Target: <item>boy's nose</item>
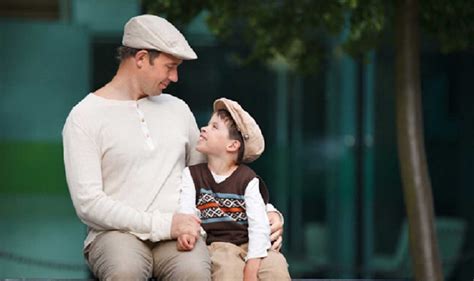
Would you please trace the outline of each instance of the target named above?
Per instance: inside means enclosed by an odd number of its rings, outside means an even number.
[[[206,127],[202,127],[201,130],[201,132],[205,132],[206,131]]]

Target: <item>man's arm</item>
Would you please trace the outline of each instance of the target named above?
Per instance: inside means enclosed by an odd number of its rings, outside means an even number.
[[[283,240],[282,236],[283,234],[284,217],[283,216],[272,204],[267,204],[266,207],[268,219],[269,219],[271,234],[270,238],[272,242],[272,246],[271,249],[278,251],[281,249]]]
[[[180,195],[178,213],[191,215],[196,217],[197,211],[195,201],[196,203],[196,192],[194,184],[188,166],[182,171],[182,177],[180,191]],[[198,237],[199,231],[199,224],[198,229],[190,235],[189,233],[185,234],[178,234],[178,249],[187,250],[191,250],[194,246],[195,241]],[[185,235],[187,237],[181,237]]]
[[[197,215],[196,202],[196,191],[189,168],[184,168],[182,173],[181,182],[179,202],[179,206],[178,211],[180,213]]]
[[[170,239],[173,225],[183,225],[180,231],[187,226],[193,224],[192,218],[181,217],[173,218],[173,213],[162,213],[158,211],[151,213],[138,210],[109,197],[103,190],[100,149],[88,131],[81,126],[76,118],[70,115],[67,120],[63,132],[64,160],[68,186],[77,215],[87,225],[98,230],[119,230],[133,233],[142,239],[148,239],[155,241]]]

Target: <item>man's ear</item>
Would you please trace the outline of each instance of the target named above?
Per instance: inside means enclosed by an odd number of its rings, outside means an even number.
[[[144,65],[146,60],[148,60],[148,56],[149,56],[148,52],[145,50],[139,50],[135,55],[135,62],[138,68],[142,68]]]
[[[230,140],[230,141],[227,146],[227,151],[230,152],[237,152],[239,149],[241,145],[240,141],[236,140]]]

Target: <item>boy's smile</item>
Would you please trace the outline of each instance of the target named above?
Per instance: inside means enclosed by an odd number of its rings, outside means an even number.
[[[196,150],[202,153],[209,155],[219,155],[225,151],[228,144],[233,141],[229,137],[229,131],[225,122],[215,114],[213,114],[207,126],[202,127],[197,146],[196,145]]]

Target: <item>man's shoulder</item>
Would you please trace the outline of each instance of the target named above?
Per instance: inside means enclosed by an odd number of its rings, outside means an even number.
[[[189,109],[189,108],[185,101],[175,96],[169,94],[163,93],[158,96],[153,96],[149,98],[151,101],[161,105],[171,106],[175,107],[179,107],[185,109]]]
[[[81,114],[81,111],[85,113],[91,110],[97,109],[95,108],[101,104],[97,102],[95,98],[94,99],[94,94],[90,93],[87,95],[75,105],[73,107],[71,111],[71,114]]]
[[[91,93],[86,96],[75,105],[73,107],[69,113],[66,122],[73,122],[80,125],[83,125],[87,123],[96,123],[101,119],[97,116],[104,114],[105,110],[104,111],[103,103],[100,102],[100,98]]]

